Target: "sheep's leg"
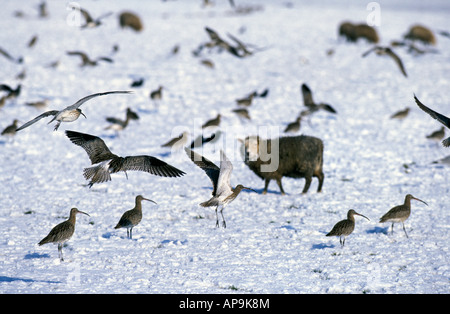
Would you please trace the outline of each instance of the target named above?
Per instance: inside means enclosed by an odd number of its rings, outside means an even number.
[[[304,188],[302,192],[304,194],[308,192],[306,191],[308,191],[312,181],[312,173],[309,172],[305,174],[305,180],[306,180]]]
[[[284,195],[285,195],[285,193],[282,186],[281,178],[277,178],[276,181],[280,189],[281,194]]]
[[[325,173],[321,172],[317,175],[318,181],[319,179],[319,184],[317,192],[321,192],[322,187],[324,179],[324,174]]]
[[[270,182],[270,179],[265,179],[265,186],[263,192],[263,194],[267,194],[268,187]]]

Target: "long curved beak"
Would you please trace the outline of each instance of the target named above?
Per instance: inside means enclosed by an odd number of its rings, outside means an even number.
[[[87,118],[83,112],[81,112],[79,113],[85,117],[85,119],[87,119]]]
[[[158,204],[152,200],[145,198],[141,198],[144,200],[149,201],[155,204]]]
[[[370,219],[363,215],[355,212],[355,215],[358,215],[365,218],[369,221],[370,221]]]
[[[411,198],[418,201],[419,201],[423,203],[428,206],[428,204],[424,201],[414,197]]]
[[[77,209],[77,213],[85,214],[86,215],[90,217],[90,215],[82,211],[78,210]]]
[[[256,193],[257,193],[254,189],[246,187],[243,187],[243,189],[250,190]]]

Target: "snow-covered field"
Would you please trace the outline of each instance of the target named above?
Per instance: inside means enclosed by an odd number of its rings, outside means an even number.
[[[365,22],[371,11],[367,10],[368,1],[278,1],[234,0],[239,7],[254,8],[246,14],[234,11],[226,0],[215,0],[215,6],[203,8],[200,1],[83,1],[77,2],[94,16],[113,11],[97,29],[81,29],[73,25],[74,17],[64,1],[48,1],[49,18],[37,18],[37,1],[2,0],[0,46],[14,56],[23,56],[24,64],[15,64],[0,55],[1,83],[23,87],[20,96],[0,108],[1,130],[17,118],[22,124],[46,110],[62,108],[91,93],[113,90],[134,90],[132,95],[110,95],[93,99],[81,107],[87,118],[64,124],[55,133],[48,117],[17,133],[14,138],[0,137],[0,293],[373,293],[450,293],[449,244],[450,167],[431,163],[450,154],[450,150],[424,137],[442,126],[417,107],[413,99],[414,92],[423,103],[444,114],[450,115],[450,39],[437,34],[441,30],[450,31],[449,1],[379,1],[380,25],[376,27],[383,46],[400,37],[415,23],[426,25],[436,33],[438,52],[415,56],[400,48],[394,49],[404,62],[409,77],[405,78],[388,57],[360,56],[372,46],[362,41],[352,45],[336,39],[338,24],[343,21]],[[307,195],[300,194],[305,180],[283,179],[286,195],[282,197],[273,181],[267,195],[262,195],[264,183],[242,163],[237,138],[249,135],[278,136],[304,107],[300,92],[301,83],[309,84],[315,100],[327,102],[337,110],[337,115],[321,111],[302,123],[300,133],[321,138],[325,142],[323,193],[316,193],[317,182],[315,178]],[[203,123],[221,113],[222,140],[197,151],[218,163],[220,149],[224,149],[234,166],[231,183],[252,187],[259,193],[243,192],[224,211],[228,228],[216,228],[214,209],[198,206],[210,197],[211,187],[208,177],[182,152],[173,152],[160,146],[186,129],[196,137]],[[153,155],[186,172],[182,178],[163,178],[140,172],[112,174],[112,181],[88,188],[81,171],[91,163],[83,149],[72,144],[63,132],[68,129],[100,136],[116,155]],[[199,58],[191,53],[208,40],[205,25],[215,30],[225,39],[228,33],[262,50],[242,60],[224,52],[204,50]],[[66,219],[72,206],[91,214],[78,216],[75,234],[63,249],[65,261],[60,263],[56,245],[37,245],[52,227]],[[409,239],[398,224],[392,236],[388,225],[377,222],[391,207],[402,203],[408,192],[428,203],[412,202],[412,214],[405,224]],[[126,229],[113,229],[124,211],[132,208],[138,193],[158,203],[143,202],[143,220],[133,231],[133,240],[126,239]],[[357,219],[355,229],[341,249],[338,238],[324,237],[337,221],[344,219],[350,207],[371,219]],[[268,97],[255,99],[249,110],[252,121],[241,120],[232,110],[236,108],[235,99],[269,88]],[[128,106],[141,116],[117,136],[107,127],[106,116],[124,117]],[[118,13],[128,9],[141,15],[145,29],[140,33],[118,27]],[[69,50],[83,50],[91,56],[110,56],[115,62],[80,68],[78,59],[65,54]],[[390,114],[410,106],[410,114],[402,121],[389,119]],[[164,98],[157,103],[151,101],[148,94],[162,84]],[[24,103],[48,98],[48,107],[40,111]],[[146,80],[141,88],[130,88],[131,81],[142,77]],[[27,42],[38,34],[36,45],[28,49]],[[214,69],[200,63],[203,58],[213,62]],[[27,76],[22,80],[14,78],[24,69]],[[51,69],[48,64],[59,60],[59,66]],[[25,17],[15,17],[15,11],[22,11]],[[170,53],[178,44],[179,53]]]

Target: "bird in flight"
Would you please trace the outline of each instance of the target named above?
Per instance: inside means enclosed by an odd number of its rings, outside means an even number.
[[[146,155],[121,157],[112,153],[101,138],[88,134],[67,130],[66,134],[72,143],[81,147],[86,151],[93,167],[84,168],[84,176],[86,180],[91,180],[87,186],[91,187],[96,183],[106,182],[111,180],[110,173],[116,173],[120,171],[124,171],[128,179],[127,171],[143,171],[155,175],[165,177],[179,177],[185,174],[184,172],[155,157]]]
[[[91,99],[95,97],[100,96],[111,94],[122,94],[131,93],[131,91],[110,91],[108,92],[96,93],[82,98],[75,103],[61,110],[53,110],[47,111],[38,116],[19,127],[16,131],[19,131],[35,123],[44,117],[53,116],[53,117],[48,123],[48,124],[56,120],[57,122],[55,126],[54,131],[58,130],[61,122],[72,122],[78,119],[81,114],[86,118],[86,117],[79,107],[86,102]]]

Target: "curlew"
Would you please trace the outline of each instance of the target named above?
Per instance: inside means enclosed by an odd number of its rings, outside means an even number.
[[[79,11],[85,20],[85,24],[79,26],[82,28],[92,28],[97,27],[102,24],[101,19],[102,19],[111,15],[112,15],[112,12],[108,12],[94,19],[89,13],[88,11],[78,6],[73,6],[72,4],[71,8]],[[69,5],[71,4],[70,2]]]
[[[126,171],[143,171],[155,175],[165,177],[178,177],[184,175],[184,172],[176,168],[157,158],[146,155],[121,157],[112,153],[101,138],[91,135],[67,130],[66,134],[72,143],[81,147],[86,151],[93,167],[84,168],[84,176],[86,180],[90,179],[88,186],[91,187],[96,183],[106,182],[111,180],[110,174],[122,171],[127,175]]]
[[[438,130],[434,131],[430,134],[426,136],[426,138],[432,140],[439,141],[443,139],[445,135],[445,129],[446,128],[442,127]]]
[[[237,116],[243,119],[251,120],[251,118],[247,109],[245,108],[237,108],[232,110]]]
[[[118,118],[112,117],[107,117],[105,120],[111,124],[109,126],[104,129],[106,130],[111,129],[116,131],[117,132],[121,131],[127,127],[130,120],[137,120],[139,119],[138,115],[129,108],[127,108],[126,117],[125,121]]]
[[[154,201],[146,198],[141,195],[137,195],[135,199],[135,206],[133,209],[129,210],[124,213],[115,227],[115,229],[124,228],[128,229],[127,230],[127,238],[132,239],[132,228],[139,224],[142,219],[142,206],[141,201],[144,200],[152,202],[156,204]]]
[[[0,47],[0,55],[2,55],[10,61],[14,63],[18,63],[19,64],[23,63],[23,57],[20,57],[16,58],[10,55],[7,51]]]
[[[395,113],[390,116],[390,119],[396,119],[401,120],[405,119],[408,115],[410,111],[410,109],[409,107],[402,110],[401,110]]]
[[[284,130],[284,133],[290,133],[290,132],[294,133],[299,131],[300,129],[302,116],[300,115],[295,121],[288,124]]]
[[[29,102],[25,103],[26,107],[27,106],[33,107],[37,109],[41,109],[45,108],[48,105],[49,101],[48,99],[43,99],[45,100],[41,100]]]
[[[434,119],[435,119],[448,128],[450,128],[450,118],[447,117],[431,109],[420,102],[414,94],[414,97],[415,101],[420,108],[427,113]],[[449,138],[443,140],[442,144],[446,147],[450,147],[450,137],[447,137]]]
[[[301,90],[304,103],[304,104],[308,109],[300,114],[302,116],[307,114],[311,114],[321,109],[331,113],[336,113],[336,110],[331,106],[329,104],[323,103],[316,104],[313,99],[311,90],[306,84],[302,84],[301,86]]]
[[[394,53],[392,49],[388,47],[387,47],[376,46],[363,53],[362,57],[365,57],[373,51],[377,54],[377,55],[382,56],[386,55],[393,59],[396,64],[404,76],[407,77],[407,74],[403,64],[401,60],[398,56],[398,55]]]
[[[80,213],[89,216],[87,213],[81,211],[76,208],[71,208],[70,215],[69,219],[55,226],[50,232],[47,236],[38,243],[40,246],[44,244],[51,243],[58,243],[58,252],[60,259],[60,261],[64,261],[63,256],[62,250],[64,243],[68,241],[72,236],[75,230],[76,214]]]
[[[221,114],[219,114],[216,116],[217,117],[210,120],[209,120],[202,125],[202,129],[209,127],[218,127],[220,125],[221,119]]]
[[[17,131],[21,130],[35,123],[41,119],[48,116],[54,116],[48,123],[48,124],[56,120],[57,122],[55,126],[54,131],[58,130],[59,127],[62,122],[72,122],[78,119],[81,114],[86,118],[86,117],[79,108],[82,104],[95,97],[100,96],[111,94],[127,94],[132,92],[130,91],[110,91],[108,92],[96,93],[85,97],[79,100],[75,103],[61,110],[53,110],[47,111],[38,116],[19,127]]]
[[[5,128],[1,133],[2,136],[14,136],[16,132],[17,126],[19,121],[16,119],[14,119],[13,123]]]
[[[104,61],[109,63],[113,63],[113,61],[111,58],[107,57],[99,57],[94,60],[90,59],[86,53],[79,51],[69,51],[68,50],[67,55],[74,56],[78,56],[80,57],[82,62],[81,61],[80,67],[89,66],[97,66],[99,61]]]
[[[189,132],[185,131],[177,137],[171,139],[167,142],[160,146],[163,147],[168,147],[173,149],[174,150],[178,150],[185,146],[187,144],[189,137]]]
[[[18,85],[15,89],[5,84],[0,84],[0,91],[4,91],[7,93],[6,98],[7,99],[12,99],[17,98],[20,94],[22,85],[20,84],[18,84]]]
[[[144,83],[145,79],[144,78],[140,78],[140,79],[133,80],[131,84],[130,83],[130,87],[141,87]]]
[[[237,105],[242,106],[247,106],[245,107],[251,106],[252,102],[254,98],[254,97],[258,96],[257,92],[256,91],[242,98],[236,99],[236,101]]]
[[[162,94],[163,86],[159,86],[158,89],[154,90],[150,93],[150,98],[153,100],[161,100],[162,98]]]
[[[369,220],[367,217],[358,213],[354,210],[350,209],[347,214],[347,219],[340,221],[333,226],[332,230],[325,236],[339,236],[340,238],[340,243],[342,248],[344,246],[346,237],[352,233],[355,227],[355,220],[354,215],[357,215],[365,218]]]
[[[429,205],[425,202],[415,197],[410,194],[407,194],[405,198],[404,204],[396,206],[391,209],[379,219],[381,223],[388,222],[392,222],[392,234],[394,227],[394,223],[401,222],[406,236],[408,238],[404,224],[404,221],[408,219],[410,215],[411,211],[411,199],[413,199],[421,202],[428,206]]]
[[[210,135],[210,136],[206,138],[202,135],[204,134],[197,136],[197,138],[196,139],[192,141],[189,147],[192,149],[200,147],[207,143],[216,143],[222,133],[222,131],[218,130],[218,131]]]
[[[233,189],[230,184],[230,178],[233,168],[232,164],[221,149],[221,157],[220,168],[209,160],[202,156],[187,148],[185,148],[186,153],[194,163],[204,171],[210,179],[213,185],[212,197],[207,201],[201,203],[200,205],[204,207],[209,207],[216,206],[215,213],[216,211],[216,227],[219,227],[218,209],[221,208],[220,213],[222,217],[222,227],[227,228],[223,214],[223,209],[238,196],[240,192],[244,189],[250,190],[256,192],[252,189],[239,184]]]

